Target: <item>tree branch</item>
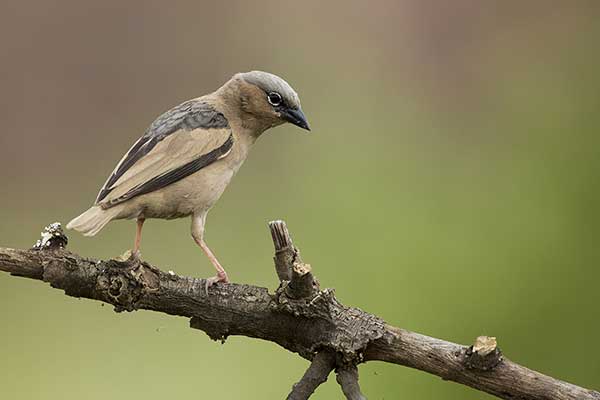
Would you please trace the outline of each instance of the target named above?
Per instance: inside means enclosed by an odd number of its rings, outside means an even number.
[[[349,366],[339,368],[336,374],[336,379],[338,383],[341,387],[342,391],[348,400],[366,400],[366,399],[361,392],[358,381],[358,369],[354,364]]]
[[[309,398],[319,385],[320,385],[326,381],[329,374],[335,367],[335,354],[328,351],[321,351],[315,355],[309,367],[299,382],[294,385],[291,393],[288,395],[287,400],[304,400]]]
[[[505,358],[497,347],[495,338],[479,338],[472,347],[463,346],[391,326],[372,314],[340,304],[331,289],[319,290],[310,268],[301,262],[298,251],[293,245],[283,221],[270,224],[278,233],[273,236],[276,249],[275,261],[281,284],[273,295],[265,288],[240,284],[215,284],[205,293],[205,280],[181,276],[164,272],[149,264],[135,259],[103,261],[83,258],[62,248],[66,243],[66,237],[56,230],[47,234],[39,249],[23,250],[0,248],[0,269],[15,275],[48,282],[52,287],[64,290],[67,295],[92,299],[112,304],[117,312],[144,309],[190,318],[190,327],[205,331],[211,339],[225,341],[229,335],[242,335],[271,341],[313,362],[303,377],[289,395],[299,399],[307,398],[326,377],[331,370],[324,360],[326,354],[335,355],[336,377],[348,399],[361,398],[356,364],[376,360],[408,366],[478,389],[505,399],[540,400],[545,399],[600,400],[600,393],[564,382],[523,367]]]

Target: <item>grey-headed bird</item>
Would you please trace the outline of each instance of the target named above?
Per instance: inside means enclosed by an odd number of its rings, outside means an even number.
[[[184,102],[159,116],[123,157],[101,189],[93,206],[68,224],[67,228],[76,230],[87,236],[94,236],[109,222],[116,219],[137,219],[137,226],[133,254],[139,255],[142,230],[145,218],[171,219],[191,216],[192,222],[191,230],[193,239],[204,252],[217,271],[217,275],[207,280],[207,287],[217,282],[229,282],[227,274],[204,240],[204,230],[207,213],[219,198],[246,158],[250,149],[260,135],[268,129],[288,122],[305,129],[310,130],[301,108],[298,95],[288,83],[276,75],[259,71],[254,71],[235,75],[218,90],[210,94]]]

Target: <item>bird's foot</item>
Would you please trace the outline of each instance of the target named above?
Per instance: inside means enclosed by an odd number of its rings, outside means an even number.
[[[132,250],[131,253],[131,258],[136,260],[141,261],[142,257],[141,252],[140,250]]]
[[[126,252],[116,257],[116,260],[125,262],[126,261],[133,261],[137,262],[141,261],[141,253],[138,249],[137,251],[131,250],[127,250]]]
[[[218,272],[217,275],[206,279],[205,288],[206,295],[208,296],[208,289],[216,283],[219,282],[228,283],[230,282],[228,278],[227,274],[224,270],[223,272]]]

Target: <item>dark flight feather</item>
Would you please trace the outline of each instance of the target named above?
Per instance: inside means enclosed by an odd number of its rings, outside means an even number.
[[[211,151],[177,168],[155,177],[144,183],[133,188],[123,195],[117,198],[101,204],[103,209],[107,209],[139,195],[146,194],[161,189],[194,173],[218,160],[230,151],[234,142],[233,136],[231,133],[228,138],[222,145]]]
[[[153,122],[141,138],[137,141],[110,176],[100,191],[96,200],[96,204],[100,203],[111,191],[113,186],[126,171],[130,169],[133,165],[152,150],[158,143],[171,134],[181,129],[188,131],[200,128],[207,129],[221,129],[229,127],[228,121],[223,114],[217,111],[209,104],[196,100],[189,100],[179,105],[164,113]]]

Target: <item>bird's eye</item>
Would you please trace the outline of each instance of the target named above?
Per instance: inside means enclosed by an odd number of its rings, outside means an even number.
[[[270,104],[275,107],[281,105],[283,101],[281,96],[279,93],[275,92],[270,92],[267,97]]]

